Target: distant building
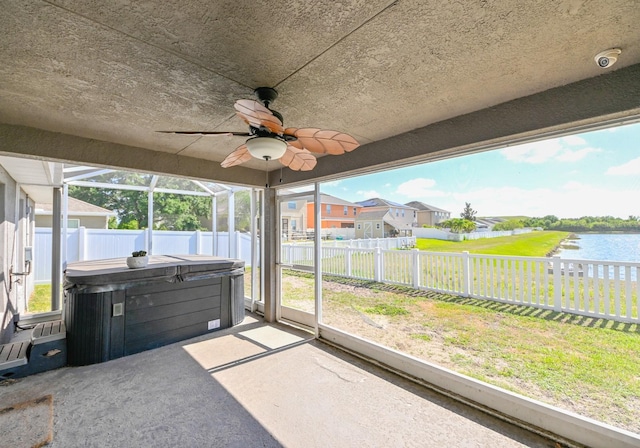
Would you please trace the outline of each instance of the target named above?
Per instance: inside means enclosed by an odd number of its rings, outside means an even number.
[[[495,225],[506,220],[502,218],[482,217],[475,219],[476,225],[476,231],[491,231]]]
[[[116,212],[70,197],[68,199],[68,228],[77,228],[81,227],[99,229],[104,229],[108,228],[109,218],[117,216]],[[35,203],[35,227],[52,227],[52,204],[48,203]]]
[[[321,204],[321,224],[320,228],[324,229],[337,228],[354,228],[356,217],[362,206],[327,194],[320,194]],[[307,205],[307,228],[315,228],[313,220],[314,214],[314,203],[310,201]]]
[[[417,226],[421,227],[425,225],[430,226],[434,226],[441,222],[448,220],[451,216],[451,212],[439,208],[419,201],[413,201],[406,204],[406,205],[417,209],[416,215],[417,219]]]
[[[416,208],[379,198],[374,198],[364,201],[355,202],[362,207],[355,220],[356,227],[355,232],[356,238],[379,238],[397,236],[410,236],[412,233],[412,228],[416,222]]]
[[[302,238],[308,238],[306,225],[308,220],[307,215],[307,199],[301,199],[297,200],[293,199],[282,203],[280,208],[281,218],[281,224],[282,238],[286,240]]]

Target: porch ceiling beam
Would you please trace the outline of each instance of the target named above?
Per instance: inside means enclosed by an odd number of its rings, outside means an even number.
[[[244,167],[222,168],[219,162],[146,149],[48,131],[30,127],[0,123],[0,154],[15,157],[23,157],[109,168],[116,168],[155,174],[183,177],[200,180],[220,182],[239,185],[260,187],[264,185],[264,171]]]

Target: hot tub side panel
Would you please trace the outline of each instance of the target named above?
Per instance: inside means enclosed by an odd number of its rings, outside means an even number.
[[[229,327],[221,323],[221,310],[222,302],[229,300],[228,289],[224,287],[228,280],[228,276],[209,279],[175,283],[169,283],[140,287],[133,287],[126,290],[125,309],[125,339],[124,354],[128,355],[197,336],[215,329]]]
[[[124,304],[125,296],[124,291],[110,291],[98,293],[81,293],[74,289],[66,291],[64,311],[66,329],[68,364],[76,366],[94,364],[123,356],[124,332],[124,316],[113,316],[114,304]]]

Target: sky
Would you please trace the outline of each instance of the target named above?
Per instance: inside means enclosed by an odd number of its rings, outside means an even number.
[[[539,217],[553,214],[561,218],[577,218],[583,216],[611,216],[627,218],[631,215],[640,216],[640,122],[606,129],[508,147],[462,157],[454,158],[371,174],[322,183],[320,191],[353,202],[378,197],[401,203],[420,201],[450,211],[457,218],[468,201],[479,217],[502,216],[522,216]]]

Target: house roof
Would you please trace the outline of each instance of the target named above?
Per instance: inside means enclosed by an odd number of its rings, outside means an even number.
[[[203,10],[202,2],[150,1],[139,3],[23,0],[3,3],[0,83],[4,95],[0,104],[0,151],[6,154],[166,174],[263,188],[267,170],[268,184],[279,187],[293,186],[478,151],[542,135],[558,134],[601,123],[636,119],[640,113],[640,35],[637,31],[640,15],[637,0],[603,0],[563,2],[438,2],[374,0],[370,1],[270,1],[267,7],[248,7],[242,2],[209,2]],[[333,129],[353,135],[363,146],[341,156],[320,156],[313,171],[280,171],[280,162],[252,159],[241,166],[223,169],[219,163],[247,137],[162,134],[161,130],[248,131],[247,125],[233,113],[235,99],[252,99],[254,87],[275,87],[281,95],[270,105],[283,115],[287,126]],[[598,52],[616,46],[623,48],[616,64],[602,70],[593,59]]]
[[[83,216],[116,216],[115,212],[83,201],[75,198],[69,197],[68,200],[68,212],[70,215]],[[52,212],[52,203],[36,203],[35,208],[35,215],[50,215]]]
[[[373,198],[363,201],[359,201],[356,203],[364,207],[382,207],[397,208],[410,209],[414,209],[413,207],[402,204],[392,201],[380,198]]]
[[[321,203],[325,204],[340,205],[344,205],[352,207],[361,207],[361,205],[359,204],[350,202],[334,196],[326,194],[321,194]]]
[[[381,219],[390,212],[387,208],[378,208],[372,209],[362,208],[356,216],[356,221],[361,220],[376,220]]]
[[[406,205],[417,209],[423,211],[436,211],[441,212],[450,213],[449,211],[418,201],[413,201],[406,204]]]

